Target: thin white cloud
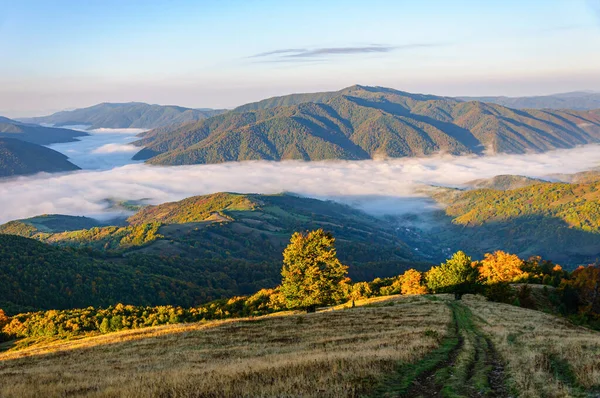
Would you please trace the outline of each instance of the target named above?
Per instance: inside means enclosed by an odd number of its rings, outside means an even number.
[[[100,128],[89,131],[89,132],[95,134],[117,134],[134,135],[147,131],[147,129],[133,128]]]
[[[400,50],[406,50],[419,49],[431,47],[439,47],[447,44],[441,43],[410,43],[406,44],[392,46],[388,45],[376,44],[357,46],[333,47],[310,48],[281,49],[264,52],[246,57],[247,58],[256,58],[258,63],[305,62],[309,59],[328,58],[332,56],[351,56],[388,53]]]
[[[112,144],[106,144],[99,147],[91,151],[92,154],[103,154],[124,153],[134,153],[139,152],[140,148],[133,145],[127,144],[116,144],[110,143]]]
[[[283,162],[278,163],[265,161],[172,167],[155,167],[142,164],[134,164],[103,171],[84,171],[59,175],[38,175],[0,182],[0,222],[47,213],[55,213],[106,217],[111,214],[105,199],[136,199],[149,198],[149,202],[155,204],[182,199],[186,197],[223,191],[272,194],[287,191],[318,198],[331,198],[351,204],[376,214],[398,214],[430,210],[431,203],[420,200],[416,191],[421,184],[457,186],[474,179],[490,177],[500,174],[517,174],[539,177],[555,173],[571,173],[586,170],[600,165],[600,145],[592,145],[568,150],[561,150],[540,154],[487,156],[483,157],[460,157],[446,156],[375,161]]]

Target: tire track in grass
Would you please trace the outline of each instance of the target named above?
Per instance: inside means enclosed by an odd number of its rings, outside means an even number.
[[[453,323],[451,329],[438,348],[434,350],[425,358],[415,364],[403,364],[399,366],[395,373],[385,378],[375,390],[372,396],[383,397],[446,397],[450,398],[475,397],[506,398],[510,396],[505,385],[504,370],[503,365],[489,338],[482,333],[473,321],[473,316],[469,308],[458,302],[446,302],[452,311]]]

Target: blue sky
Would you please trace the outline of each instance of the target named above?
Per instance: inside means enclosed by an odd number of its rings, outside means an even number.
[[[13,117],[40,114],[107,101],[117,102],[136,101],[197,107],[229,107],[270,96],[288,93],[338,89],[352,84],[379,85],[410,91],[449,95],[529,95],[578,90],[600,90],[600,0],[385,1],[381,0],[228,1],[44,0],[0,0],[0,114]]]

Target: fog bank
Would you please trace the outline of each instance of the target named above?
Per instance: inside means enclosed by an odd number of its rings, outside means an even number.
[[[559,150],[541,154],[488,156],[484,157],[464,156],[460,157],[446,156],[375,161],[271,162],[266,161],[171,167],[159,167],[142,164],[133,164],[106,170],[86,171],[57,175],[42,174],[0,182],[0,222],[42,214],[54,213],[108,217],[115,214],[115,209],[108,209],[106,199],[129,200],[148,198],[150,203],[157,204],[191,196],[222,191],[272,194],[286,191],[317,198],[333,198],[353,205],[375,214],[398,214],[424,211],[432,206],[427,201],[415,200],[420,197],[415,191],[422,184],[457,186],[474,179],[490,177],[501,174],[519,174],[536,178],[555,173],[572,173],[586,170],[600,165],[600,145],[591,145],[568,150]],[[102,157],[115,148],[104,146]],[[113,154],[122,155],[128,153],[115,150]]]

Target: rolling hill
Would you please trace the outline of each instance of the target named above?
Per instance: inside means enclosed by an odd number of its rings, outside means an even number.
[[[77,137],[87,136],[88,134],[84,132],[60,128],[54,128],[19,122],[8,118],[0,117],[0,138],[13,138],[41,145],[47,145],[55,143],[61,143],[77,141]]]
[[[590,170],[573,174],[552,174],[547,177],[563,182],[574,183],[582,184],[595,182],[600,181],[600,170],[594,169]]]
[[[24,122],[50,124],[57,126],[82,125],[89,126],[90,129],[105,128],[155,128],[168,125],[175,125],[187,122],[201,120],[224,112],[224,110],[202,109],[195,109],[173,106],[152,105],[144,103],[133,102],[131,103],[104,103],[86,108],[60,112],[47,116],[23,119]]]
[[[415,258],[410,249],[401,240],[393,225],[347,206],[332,202],[300,197],[292,195],[266,195],[222,193],[192,197],[176,202],[144,207],[129,218],[125,224],[113,226],[91,225],[86,229],[75,230],[76,225],[90,224],[90,219],[56,215],[12,221],[0,226],[0,233],[13,234],[36,239],[61,246],[65,246],[141,254],[180,256],[184,255],[192,259],[204,258],[239,259],[258,261],[280,260],[281,253],[293,232],[316,229],[322,227],[332,232],[337,239],[337,245],[350,255],[343,260],[353,259],[359,263],[388,264],[408,262]],[[353,273],[373,272],[354,267]]]
[[[45,147],[16,139],[8,138],[0,138],[0,177],[6,177],[33,174],[40,172],[62,172],[78,170],[80,168],[69,162],[67,157],[60,153]]]
[[[56,215],[13,221],[0,226],[0,234],[18,235],[40,241],[22,241],[43,251],[91,256],[99,268],[89,267],[74,273],[82,276],[81,292],[90,292],[90,283],[103,284],[108,282],[105,278],[97,279],[101,270],[119,270],[123,284],[134,284],[140,289],[138,295],[129,295],[119,287],[107,292],[102,300],[96,296],[79,296],[76,302],[65,296],[63,302],[58,298],[50,304],[39,298],[46,294],[55,294],[71,285],[55,280],[66,265],[42,254],[39,265],[21,257],[32,250],[10,254],[10,245],[0,244],[8,250],[5,258],[15,258],[15,263],[0,261],[0,280],[4,279],[24,293],[21,300],[12,304],[28,307],[49,308],[95,305],[99,302],[158,305],[166,303],[189,306],[224,297],[252,293],[262,288],[273,287],[279,282],[283,251],[293,232],[323,228],[334,233],[341,260],[348,265],[351,277],[358,280],[397,275],[409,267],[425,267],[424,257],[415,255],[404,242],[393,224],[340,204],[288,195],[248,195],[221,193],[189,198],[182,201],[144,208],[132,216],[126,224],[118,226],[94,226],[89,219]],[[42,271],[34,267],[45,267],[43,274],[53,281],[52,288],[36,296],[33,292],[42,286],[23,281]],[[155,284],[149,279],[137,280],[135,274],[157,279]],[[162,281],[173,284],[167,290]],[[158,294],[161,289],[168,298]],[[83,225],[89,229],[75,229]],[[17,263],[26,265],[18,269]],[[5,278],[4,273],[14,273]]]
[[[517,109],[560,109],[587,110],[600,109],[600,93],[590,92],[571,92],[542,96],[514,97],[495,96],[485,97],[458,97],[458,99],[465,101],[477,101],[496,104]]]
[[[535,178],[515,175],[500,175],[490,178],[473,180],[463,184],[470,189],[482,189],[505,190],[509,190],[521,188],[531,185],[546,183],[547,181]]]
[[[541,152],[553,149],[600,142],[600,111],[578,111],[516,110],[497,105],[478,102],[464,102],[450,98],[408,93],[380,87],[353,86],[337,92],[329,93],[306,94],[275,98],[237,108],[233,111],[201,121],[149,131],[135,144],[144,147],[134,159],[147,159],[150,164],[175,165],[264,159],[277,161],[290,159],[311,160],[340,159],[355,160],[390,157],[421,156],[444,152],[457,155],[488,152],[511,153]]]

